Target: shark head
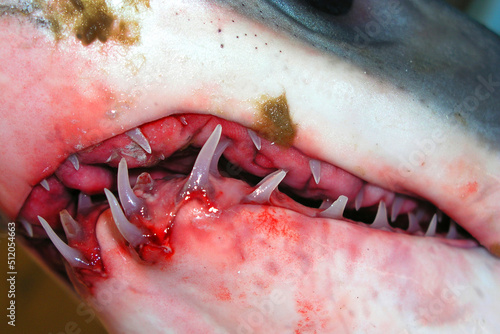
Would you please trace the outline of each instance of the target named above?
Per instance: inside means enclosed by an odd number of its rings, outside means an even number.
[[[500,38],[443,3],[432,1],[199,1],[9,0],[0,7],[0,81],[2,104],[0,108],[0,206],[8,231],[43,261],[47,268],[64,277],[93,309],[81,310],[83,314],[97,314],[111,333],[343,333],[388,332],[392,333],[493,332],[500,324],[500,260]]]

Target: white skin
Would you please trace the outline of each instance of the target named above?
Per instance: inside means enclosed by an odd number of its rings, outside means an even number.
[[[35,25],[26,17],[11,15],[0,16],[0,79],[2,103],[0,110],[0,142],[10,144],[1,148],[0,177],[0,207],[6,216],[15,218],[32,187],[51,174],[70,154],[150,121],[179,113],[211,114],[250,127],[259,119],[259,100],[264,96],[275,97],[285,93],[292,121],[298,127],[293,146],[310,157],[328,162],[383,188],[424,197],[465,227],[484,247],[465,249],[447,245],[436,238],[425,238],[374,230],[338,220],[312,219],[289,210],[276,209],[271,214],[286,226],[287,233],[273,235],[260,227],[266,223],[259,215],[272,209],[264,206],[238,205],[214,218],[199,201],[188,202],[178,213],[174,241],[176,252],[170,261],[145,266],[119,236],[108,210],[98,219],[96,232],[108,278],[96,281],[93,290],[77,283],[77,291],[95,307],[108,330],[115,333],[258,332],[343,332],[442,333],[493,332],[499,327],[500,297],[500,261],[491,254],[500,252],[500,156],[455,123],[442,127],[441,120],[413,96],[375,78],[339,58],[321,52],[213,3],[180,1],[151,1],[150,6],[120,14],[139,23],[140,41],[126,45],[115,40],[83,46],[68,29],[58,41],[50,30]],[[411,163],[416,153],[424,159]],[[204,238],[198,238],[199,230],[204,230]]]

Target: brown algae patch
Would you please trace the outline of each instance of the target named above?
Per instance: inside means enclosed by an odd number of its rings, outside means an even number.
[[[292,122],[289,111],[286,95],[284,92],[281,96],[275,97],[263,96],[258,103],[258,109],[260,113],[258,120],[254,124],[252,128],[264,138],[277,144],[283,146],[288,147],[292,145],[295,137],[296,131],[295,126]]]
[[[122,44],[129,45],[133,44],[139,41],[140,35],[140,26],[138,21],[133,19],[142,9],[149,8],[149,0],[125,0],[121,6],[117,8],[112,8],[107,4],[105,0],[55,0],[44,3],[39,2],[39,7],[43,8],[46,17],[50,23],[52,30],[55,34],[57,39],[73,35],[80,40],[82,44],[86,46],[91,44],[96,41],[104,43],[110,40],[115,40]]]

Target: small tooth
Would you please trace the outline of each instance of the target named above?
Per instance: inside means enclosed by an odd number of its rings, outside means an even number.
[[[310,169],[311,171],[316,184],[319,184],[321,176],[321,162],[317,160],[313,159],[312,158],[309,162]]]
[[[111,191],[105,188],[104,191],[110,206],[111,212],[115,223],[118,229],[124,238],[134,247],[135,247],[147,240],[143,235],[139,228],[134,225],[128,221],[119,205],[118,201]]]
[[[190,175],[181,193],[183,197],[186,191],[192,191],[200,188],[203,189],[207,188],[208,181],[209,175],[209,171],[213,157],[221,136],[222,128],[220,124],[216,126],[213,132],[203,146],[199,153],[192,170]]]
[[[185,125],[189,125],[188,124],[184,116],[182,116],[180,117],[180,121],[183,125],[187,126]]]
[[[129,175],[128,170],[127,164],[125,158],[122,158],[119,164],[118,168],[117,179],[117,183],[119,198],[126,215],[129,216],[135,213],[140,210],[144,206],[143,202],[140,198],[136,196],[133,190],[130,185]]]
[[[80,167],[80,163],[78,158],[77,156],[73,154],[68,157],[68,160],[71,162],[75,169],[76,170],[78,171]]]
[[[376,216],[373,223],[370,226],[374,228],[381,229],[391,229],[387,217],[387,212],[385,204],[382,200],[381,202],[380,200]]]
[[[247,200],[258,203],[264,203],[269,202],[272,193],[288,173],[284,170],[277,170],[267,176],[257,184],[257,188],[253,192],[247,196]]]
[[[446,237],[448,239],[457,239],[459,235],[456,227],[456,223],[454,221],[450,221],[449,229],[447,234]]]
[[[229,146],[230,142],[230,141],[226,139],[220,141],[217,146],[210,164],[210,172],[214,175],[218,176],[219,174],[218,166],[219,160],[225,149]]]
[[[348,200],[347,196],[342,195],[338,197],[338,198],[329,208],[321,212],[320,212],[319,216],[324,217],[335,219],[339,219],[343,218],[343,213]]]
[[[250,129],[248,129],[248,133],[252,141],[257,149],[258,150],[262,149],[261,148],[261,139],[255,132]]]
[[[358,212],[361,207],[363,200],[364,192],[364,188],[361,188],[361,189],[357,195],[355,199],[355,208]]]
[[[27,233],[29,237],[33,237],[33,230],[32,226],[29,222],[22,218],[18,221],[20,221]]]
[[[43,179],[40,183],[40,185],[48,191],[50,191],[50,187],[48,181],[45,179]]]
[[[420,228],[419,221],[414,213],[407,212],[409,224],[407,231],[407,232],[412,233],[414,233],[420,230]]]
[[[437,221],[440,222],[441,222],[443,217],[443,213],[442,211],[438,209],[436,212],[437,216]]]
[[[80,251],[69,246],[60,239],[59,237],[52,229],[45,219],[40,216],[38,216],[39,221],[54,245],[58,249],[61,254],[68,262],[71,266],[75,267],[84,268],[88,268],[89,264],[84,260],[84,256]]]
[[[62,210],[60,213],[60,218],[62,226],[68,239],[81,239],[82,237],[82,232],[83,232],[80,226],[76,220],[74,220],[67,210]]]
[[[392,204],[391,211],[391,222],[394,222],[398,216],[400,212],[402,206],[404,202],[404,198],[401,197],[396,195],[396,196]]]
[[[94,206],[92,202],[91,197],[81,192],[80,192],[78,196],[78,201],[77,212],[81,213],[85,213]]]
[[[435,236],[436,232],[437,222],[437,216],[435,213],[432,218],[426,233],[425,234],[426,237],[430,237]]]
[[[130,139],[136,143],[145,151],[150,155],[152,151],[149,142],[142,132],[138,127],[127,132],[126,133],[126,134]]]

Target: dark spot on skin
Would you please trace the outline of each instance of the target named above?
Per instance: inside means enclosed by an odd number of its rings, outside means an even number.
[[[497,257],[499,257],[500,259],[500,243],[497,243],[493,244],[490,248],[490,252]]]
[[[218,33],[222,33],[220,32],[222,31],[219,27],[218,32]]]
[[[252,128],[266,139],[282,146],[288,147],[292,145],[296,133],[295,126],[292,122],[290,117],[286,94],[284,93],[276,98],[267,97],[263,97],[261,102],[259,102],[259,106],[260,116]]]
[[[259,47],[255,47],[256,51],[258,48]]]
[[[132,44],[138,41],[140,36],[140,28],[138,22],[123,19],[109,8],[105,0],[57,0],[49,2],[42,8],[51,23],[52,30],[58,39],[63,38],[68,33],[72,31],[75,36],[86,46],[91,44],[96,41],[105,42],[111,39],[118,41],[123,44]],[[149,0],[126,0],[124,6],[132,7],[137,12],[145,8],[149,8]]]
[[[220,44],[220,47],[223,48],[224,48],[224,44]]]
[[[467,123],[465,119],[461,114],[460,112],[457,112],[453,114],[453,115],[457,121],[461,124],[465,126],[467,125]]]
[[[79,0],[70,0],[77,11],[81,13],[81,16],[75,28],[76,37],[81,40],[83,45],[89,45],[97,39],[102,42],[106,42],[111,34],[111,27],[115,18],[105,2],[103,1],[90,2],[85,4]]]

